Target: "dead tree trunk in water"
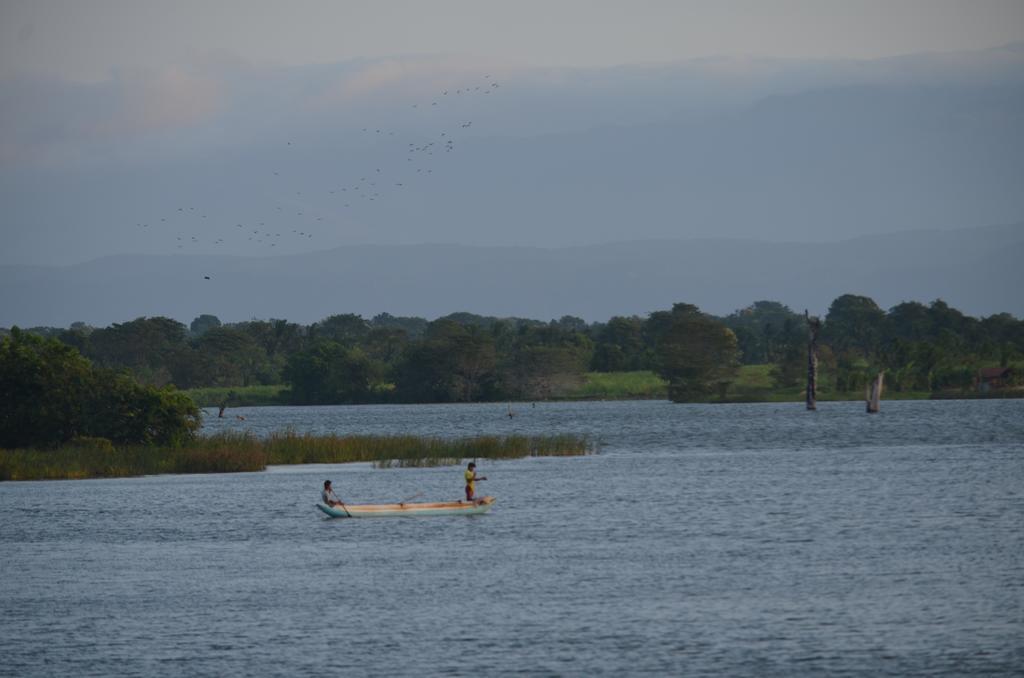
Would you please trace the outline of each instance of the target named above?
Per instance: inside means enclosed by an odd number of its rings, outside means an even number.
[[[867,397],[866,409],[867,413],[875,413],[879,412],[880,406],[880,400],[883,388],[884,370],[881,370],[878,374],[872,381],[867,390],[866,399]]]
[[[807,410],[816,410],[816,382],[818,361],[817,358],[817,339],[820,328],[820,321],[817,317],[811,318],[805,308],[805,317],[808,327],[809,334],[808,343],[807,380],[806,393],[806,406]]]

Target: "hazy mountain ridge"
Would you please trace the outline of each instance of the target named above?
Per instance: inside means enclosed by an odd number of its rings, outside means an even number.
[[[113,256],[66,267],[0,266],[0,286],[9,291],[0,306],[0,326],[66,326],[77,320],[100,326],[141,316],[165,315],[187,322],[201,313],[211,313],[226,321],[273,317],[308,323],[335,313],[353,312],[369,317],[381,312],[432,318],[456,311],[547,319],[573,314],[592,321],[668,308],[676,301],[694,303],[710,313],[725,314],[759,299],[779,300],[795,309],[823,313],[834,298],[843,293],[866,294],[886,308],[905,300],[930,301],[939,297],[972,316],[1005,312],[1024,317],[1024,223],[1007,226],[869,236],[834,243],[777,243],[729,239],[635,241],[555,249],[450,245],[352,246],[305,254],[258,258],[176,255]],[[929,256],[920,255],[926,244]]]

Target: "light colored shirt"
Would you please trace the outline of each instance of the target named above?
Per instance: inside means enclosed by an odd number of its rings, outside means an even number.
[[[470,489],[475,491],[475,482],[476,476],[475,471],[466,470],[464,474],[466,484]]]

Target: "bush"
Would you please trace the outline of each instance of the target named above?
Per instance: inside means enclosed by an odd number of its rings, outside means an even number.
[[[83,405],[88,395],[92,373],[91,364],[74,349],[53,339],[44,339],[13,328],[11,334],[0,342],[0,446],[9,448],[31,446],[51,447],[82,433],[84,421]]]
[[[169,388],[159,389],[149,386],[142,386],[126,375],[104,370],[94,372],[93,381],[94,387],[86,407],[88,415],[84,430],[90,435],[102,436],[120,444],[138,444],[179,445],[191,439],[201,423],[199,412],[194,403],[184,394]]]
[[[57,341],[26,334],[14,328],[10,336],[0,341],[0,447],[10,448],[29,447],[52,448],[76,438],[104,438],[115,444],[150,444],[177,445],[192,439],[200,424],[200,413],[189,398],[173,390],[142,386],[125,374],[97,369],[76,350]]]

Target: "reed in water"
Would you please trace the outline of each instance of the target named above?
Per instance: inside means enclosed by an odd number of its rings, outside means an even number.
[[[269,465],[370,462],[379,468],[440,466],[459,463],[466,458],[510,459],[534,456],[571,456],[592,453],[596,448],[586,437],[571,435],[527,436],[482,436],[458,439],[450,439],[421,436],[349,436],[301,434],[287,430],[262,439],[249,434],[229,432],[200,437],[186,445],[178,447],[139,446],[115,446],[105,439],[78,439],[60,448],[49,450],[26,449],[0,450],[0,480],[74,479],[108,477],[123,477],[160,474],[262,471]]]

